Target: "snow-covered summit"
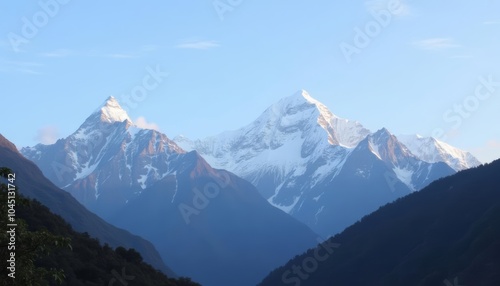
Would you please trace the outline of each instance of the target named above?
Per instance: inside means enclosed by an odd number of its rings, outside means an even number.
[[[122,108],[118,102],[115,97],[111,96],[92,114],[98,114],[101,121],[109,123],[128,121],[132,122],[126,111]]]
[[[173,140],[185,150],[196,150],[203,154],[205,159],[213,166],[240,172],[239,175],[246,174],[246,170],[254,172],[260,168],[281,170],[280,172],[286,173],[299,170],[321,157],[330,158],[334,152],[331,148],[336,147],[353,148],[371,132],[357,122],[337,117],[323,104],[312,97],[303,89],[294,94],[280,100],[269,107],[254,121],[248,125],[237,130],[224,132],[218,135],[199,140],[192,141],[182,135],[177,137]]]
[[[275,107],[280,106],[284,107],[285,109],[304,104],[315,105],[317,109],[323,112],[325,116],[331,117],[335,117],[328,109],[326,106],[311,96],[307,91],[302,89],[298,91],[292,95],[288,97],[282,98],[279,102],[275,104]]]
[[[98,107],[70,137],[80,140],[88,140],[93,137],[106,137],[108,132],[107,130],[111,128],[116,124],[121,123],[128,127],[133,126],[133,122],[127,113],[113,96],[110,96]]]
[[[255,122],[266,122],[267,126],[274,126],[290,127],[287,129],[294,129],[291,127],[297,127],[311,140],[321,141],[322,138],[327,138],[327,142],[331,145],[339,145],[347,147],[353,147],[367,136],[371,132],[365,128],[358,122],[341,118],[332,113],[324,104],[313,98],[306,90],[301,90],[290,96],[282,99],[267,109]]]
[[[76,188],[84,182],[87,188],[87,192],[79,194],[87,199],[91,193],[95,195],[95,201],[99,196],[100,183],[98,179],[102,174],[101,170],[106,170],[107,174],[113,174],[122,181],[127,180],[130,185],[142,189],[162,178],[170,171],[167,163],[168,159],[186,153],[165,135],[157,131],[138,127],[132,121],[115,98],[111,96],[93,112],[77,130],[67,137],[59,140],[57,144],[49,145],[43,145],[39,144],[33,147],[27,147],[20,149],[23,155],[36,163],[49,164],[49,168],[45,169],[45,175],[60,187],[65,189]],[[63,163],[54,160],[59,160],[64,157]],[[76,196],[79,200],[83,198]]]
[[[462,150],[432,137],[426,137],[416,134],[414,135],[398,135],[397,137],[399,141],[406,145],[409,150],[416,156],[423,161],[431,163],[440,162],[445,162],[456,171],[458,171],[478,166],[482,163],[470,153]]]

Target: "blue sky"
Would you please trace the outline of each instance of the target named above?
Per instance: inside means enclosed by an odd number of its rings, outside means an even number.
[[[199,138],[247,125],[275,101],[303,89],[325,104],[338,116],[359,121],[373,131],[385,127],[395,134],[412,133],[438,137],[455,146],[472,152],[484,163],[500,157],[500,53],[500,2],[494,0],[468,1],[412,1],[408,0],[342,1],[261,1],[257,0],[147,1],[110,1],[43,0],[38,1],[1,1],[0,6],[0,81],[4,122],[1,132],[19,147],[45,142],[69,135],[111,94],[120,99],[139,91],[129,109],[129,116],[145,125],[156,126],[170,137],[182,134],[191,138]],[[143,80],[152,70],[162,76],[158,82],[148,79],[146,90]]]

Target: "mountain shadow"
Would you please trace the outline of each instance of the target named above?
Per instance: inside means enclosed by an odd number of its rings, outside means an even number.
[[[500,159],[492,163],[460,172],[455,175],[435,181],[421,191],[400,199],[381,208],[332,238],[327,242],[340,244],[333,253],[326,253],[320,246],[296,257],[283,266],[275,270],[261,282],[260,286],[295,285],[312,285],[316,286],[329,285],[370,285],[374,286],[407,285],[458,285],[471,286],[475,285],[490,286],[500,286]]]

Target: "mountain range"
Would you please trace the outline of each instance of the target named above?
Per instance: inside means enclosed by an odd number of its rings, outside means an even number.
[[[163,134],[154,130],[142,129],[135,126],[115,98],[110,97],[94,112],[84,122],[74,133],[52,145],[39,145],[21,150],[24,155],[38,165],[46,176],[92,211],[111,223],[148,239],[159,251],[164,261],[179,275],[191,277],[205,285],[254,285],[270,271],[300,252],[316,244],[318,236],[306,226],[269,204],[259,193],[253,185],[229,172],[212,168],[196,151],[186,152]]]
[[[228,170],[251,182],[268,202],[306,224],[316,232],[325,237],[335,234],[385,204],[424,187],[434,180],[480,164],[472,155],[433,138],[423,138],[419,136],[395,136],[384,128],[372,133],[358,122],[341,118],[335,115],[323,104],[302,90],[275,103],[253,122],[242,128],[203,139],[193,140],[180,135],[173,140],[185,150],[196,150],[214,167]]]
[[[358,122],[338,117],[304,90],[275,103],[253,122],[239,130],[226,132],[201,140],[192,140],[180,136],[171,140],[161,132],[137,127],[115,98],[111,97],[92,113],[75,132],[53,144],[22,148],[21,153],[36,164],[51,181],[69,193],[90,210],[114,225],[146,238],[157,248],[164,261],[178,274],[191,277],[205,285],[254,285],[270,271],[324,238],[334,235],[384,205],[425,187],[433,181],[480,164],[471,154],[434,139],[417,136],[396,136],[384,128],[372,133]]]

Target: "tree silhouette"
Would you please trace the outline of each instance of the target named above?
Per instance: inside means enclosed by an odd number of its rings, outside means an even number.
[[[0,225],[5,226],[9,224],[16,225],[13,227],[7,227],[13,232],[2,231],[0,234],[0,256],[4,262],[12,256],[15,260],[15,272],[13,273],[7,268],[10,264],[1,268],[2,277],[0,280],[1,285],[48,285],[52,282],[60,284],[64,281],[65,276],[63,270],[54,268],[47,269],[47,268],[36,266],[35,261],[48,255],[56,248],[67,247],[71,248],[70,239],[60,236],[55,235],[46,230],[31,231],[25,221],[17,216],[14,221],[8,221],[9,203],[14,210],[20,206],[29,206],[30,201],[18,195],[13,177],[8,174],[14,174],[10,169],[3,167],[0,170],[0,176],[5,182],[0,183]],[[11,233],[14,234],[15,244],[11,241]],[[15,190],[15,198],[13,200],[12,191]],[[7,274],[12,273],[10,277]]]

